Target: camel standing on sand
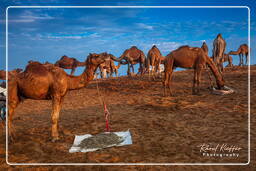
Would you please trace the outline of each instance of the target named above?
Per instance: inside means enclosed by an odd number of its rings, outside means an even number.
[[[10,71],[8,71],[8,79],[12,78],[11,77],[16,75],[22,71],[22,69],[18,68]],[[6,71],[4,70],[0,70],[0,80],[6,80]]]
[[[246,60],[245,65],[248,65],[248,52],[249,54],[248,46],[247,44],[244,44],[240,45],[240,46],[237,51],[231,51],[227,54],[232,55],[239,55],[240,61],[239,66],[244,65],[244,63],[243,56],[244,58],[244,55]]]
[[[71,75],[73,75],[77,67],[81,66],[85,66],[85,63],[83,62],[78,61],[77,59],[68,57],[68,56],[65,55],[61,57],[61,59],[56,62],[55,65],[62,68],[67,69],[71,69]]]
[[[106,78],[108,74],[109,77],[113,77],[112,76],[114,72],[117,78],[118,75],[118,69],[120,68],[121,64],[120,62],[117,66],[114,63],[114,59],[113,61],[110,57],[109,60],[107,60],[103,63],[99,65],[99,67],[101,78]],[[110,53],[109,55],[111,55]]]
[[[226,41],[223,39],[221,34],[218,34],[213,43],[213,60],[220,71],[222,71],[223,67],[224,66],[220,63],[220,59],[223,58],[224,53],[225,51],[226,45]]]
[[[98,66],[105,61],[108,57],[105,53],[99,54],[92,53],[88,56],[85,62],[86,68],[83,73],[79,76],[75,76],[69,75],[61,68],[57,67],[52,64],[43,64],[36,62],[28,64],[24,72],[17,74],[17,76],[9,80],[8,85],[8,109],[9,115],[8,119],[9,127],[9,135],[11,136],[11,140],[13,140],[13,126],[12,122],[14,111],[20,101],[21,97],[29,99],[41,100],[43,99],[48,100],[52,100],[52,111],[51,115],[52,121],[52,140],[55,141],[59,139],[58,127],[58,123],[59,115],[62,103],[67,91],[81,88],[85,87],[94,76],[94,74]]]
[[[232,67],[233,66],[233,62],[232,64],[233,60],[232,56],[228,55],[230,54],[225,54],[224,53],[223,58],[222,57],[220,61],[223,65],[224,62],[228,62],[228,65],[225,67]]]
[[[194,76],[192,92],[195,94],[199,93],[199,87],[201,75],[201,72],[207,63],[208,67],[209,66],[215,77],[217,86],[220,89],[224,87],[224,81],[222,76],[218,71],[218,70],[211,59],[206,55],[203,49],[195,47],[184,46],[180,46],[177,50],[172,51],[171,53],[167,55],[165,62],[165,72],[164,70],[165,75],[163,81],[164,91],[164,95],[167,95],[166,89],[168,86],[169,90],[171,96],[172,95],[171,88],[171,82],[172,74],[173,70],[177,67],[186,68],[193,68],[194,70]]]
[[[134,73],[134,69],[133,65],[139,63],[140,65],[139,71],[141,74],[142,75],[144,71],[145,65],[145,60],[146,58],[143,52],[144,51],[139,50],[136,46],[132,46],[130,49],[126,49],[121,56],[122,57],[116,58],[114,56],[113,60],[114,60],[121,63],[122,64],[126,64],[127,62],[128,66],[127,75],[131,76],[130,67],[132,67],[133,75]],[[122,61],[124,58],[125,62],[122,62]]]
[[[149,79],[151,74],[153,77],[154,80],[155,78],[155,76],[156,72],[160,72],[160,67],[161,59],[162,55],[160,51],[156,46],[157,45],[153,45],[151,49],[149,51],[147,55],[147,69],[149,73]],[[149,70],[150,66],[152,66],[152,67],[151,71]]]

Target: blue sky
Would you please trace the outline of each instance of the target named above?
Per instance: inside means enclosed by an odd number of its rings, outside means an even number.
[[[157,8],[80,8],[76,9],[66,8],[10,8],[8,11],[9,20],[8,24],[9,70],[17,67],[24,68],[29,60],[37,60],[43,62],[48,61],[53,63],[63,55],[74,57],[83,62],[90,52],[108,52],[118,57],[122,54],[123,51],[133,45],[143,50],[145,55],[154,43],[158,46],[163,55],[167,55],[171,51],[182,45],[201,46],[202,42],[206,41],[211,56],[212,43],[218,32],[222,34],[227,43],[226,52],[237,49],[241,43],[248,43],[248,8],[242,8]],[[26,3],[21,3],[18,1],[3,3],[1,7],[2,12],[0,22],[1,28],[5,28],[4,7],[11,5],[97,5],[146,5],[131,2],[127,3],[122,3],[118,2],[107,3],[100,1],[96,4],[76,1],[68,2],[60,4],[59,1],[52,0],[48,3],[39,3],[35,4],[30,1]],[[4,68],[5,47],[4,43],[5,31],[1,29],[1,42],[0,46],[1,54],[1,60],[0,69]],[[217,5],[216,1],[206,4],[192,4],[189,2],[179,4],[175,3],[169,5]],[[255,22],[251,21],[251,39],[255,39]],[[256,62],[253,58],[255,54],[252,41],[251,63],[255,64]],[[251,5],[249,4],[239,4],[239,1],[234,1],[234,4],[217,4],[220,5]],[[164,3],[155,4],[151,0],[148,5],[167,5]],[[126,66],[122,66],[121,73],[125,75]],[[238,56],[234,56],[234,63],[238,65]],[[75,74],[80,74],[83,69],[81,68]],[[254,11],[251,12],[252,18],[255,17]]]

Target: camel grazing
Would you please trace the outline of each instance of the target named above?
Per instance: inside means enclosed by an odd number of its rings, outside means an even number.
[[[192,92],[195,94],[199,93],[199,87],[201,75],[201,71],[204,69],[206,64],[209,66],[215,77],[218,88],[220,89],[224,87],[224,81],[222,76],[218,71],[218,70],[213,62],[205,53],[203,49],[195,47],[183,46],[182,46],[168,54],[165,61],[165,67],[163,83],[164,89],[164,95],[166,95],[167,94],[166,89],[168,85],[170,95],[172,95],[171,89],[170,87],[172,75],[173,70],[177,67],[186,68],[193,68],[194,70],[194,76]]]
[[[71,69],[71,75],[73,75],[77,67],[81,66],[85,66],[85,63],[83,62],[79,62],[77,59],[68,57],[68,56],[65,55],[61,57],[61,59],[56,62],[55,65],[62,68],[67,69]]]
[[[139,50],[136,46],[132,46],[130,49],[126,49],[121,56],[122,57],[116,58],[112,58],[113,60],[121,63],[122,64],[126,64],[127,62],[128,66],[127,75],[131,76],[130,67],[132,67],[133,75],[134,73],[134,69],[133,65],[139,63],[140,65],[139,71],[141,74],[142,75],[144,71],[145,67],[145,60],[146,58],[143,52],[144,51]],[[125,62],[121,62],[124,58]]]
[[[221,69],[223,68],[222,63],[221,65],[220,60],[223,56],[225,51],[226,45],[226,41],[223,39],[221,34],[218,34],[213,43],[213,53],[212,51],[213,56],[213,60],[220,71],[222,71]]]
[[[155,74],[158,72],[160,72],[160,68],[161,60],[162,55],[160,51],[156,46],[157,45],[153,45],[151,49],[149,51],[147,55],[147,69],[149,73],[149,79],[151,74],[153,77],[154,80],[155,78]],[[151,71],[149,70],[150,66],[152,66],[152,67]]]
[[[16,75],[22,71],[22,69],[18,68],[10,71],[8,71],[8,79],[12,78],[11,77]],[[6,71],[4,70],[0,70],[0,80],[6,80]]]
[[[105,61],[108,57],[105,53],[99,54],[92,53],[94,54],[89,54],[85,62],[86,67],[83,73],[79,76],[75,76],[69,75],[61,68],[57,67],[52,64],[42,64],[37,62],[28,64],[24,72],[17,74],[17,76],[9,80],[8,85],[8,99],[9,101],[8,106],[9,118],[8,116],[9,130],[9,134],[12,141],[14,137],[14,132],[12,120],[14,113],[15,108],[16,108],[20,101],[21,97],[23,98],[39,100],[45,99],[46,100],[52,100],[52,110],[51,114],[52,122],[52,140],[55,141],[59,139],[58,126],[58,122],[61,106],[63,102],[64,97],[69,90],[77,89],[85,87],[93,78],[96,70],[99,65]]]
[[[239,55],[240,61],[239,66],[244,65],[244,63],[243,56],[244,58],[244,55],[246,60],[245,65],[248,65],[248,52],[249,54],[248,46],[247,44],[244,44],[240,45],[240,46],[237,51],[231,51],[227,54],[232,55]]]
[[[101,78],[106,78],[108,74],[108,77],[112,77],[112,76],[114,72],[117,78],[118,75],[118,69],[120,68],[121,64],[120,62],[117,66],[114,64],[114,60],[110,58],[114,55],[111,54],[107,54],[111,56],[110,57],[108,60],[107,60],[103,63],[99,65],[99,67]]]

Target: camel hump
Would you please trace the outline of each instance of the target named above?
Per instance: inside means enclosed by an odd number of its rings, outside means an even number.
[[[64,55],[60,58],[62,59],[60,60],[68,58],[68,56]]]
[[[48,70],[47,69],[43,64],[39,63],[31,63],[27,65],[25,69],[24,73],[32,73],[38,75],[46,75],[48,74]]]
[[[132,46],[131,49],[139,49],[135,46]]]

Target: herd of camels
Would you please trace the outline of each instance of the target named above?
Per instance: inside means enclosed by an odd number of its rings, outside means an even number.
[[[149,77],[155,79],[155,77],[160,71],[160,64],[164,64],[164,75],[163,79],[164,95],[172,95],[171,88],[171,82],[173,70],[177,67],[194,69],[194,75],[192,91],[193,95],[199,93],[200,78],[203,70],[209,67],[215,78],[218,89],[222,89],[224,86],[224,80],[222,75],[223,69],[223,63],[227,61],[229,62],[229,66],[233,66],[231,55],[239,55],[240,59],[239,65],[244,65],[243,60],[244,55],[246,59],[246,64],[248,64],[248,47],[246,44],[242,44],[237,51],[231,51],[227,54],[225,54],[226,42],[219,33],[213,43],[213,55],[211,59],[208,55],[208,48],[205,42],[203,44],[201,48],[197,47],[182,46],[168,54],[165,58],[155,44],[149,51],[146,58],[144,53],[134,45],[129,49],[125,50],[123,54],[118,58],[111,54],[105,52],[100,54],[90,53],[87,57],[85,62],[81,62],[75,59],[64,56],[54,64],[48,63],[42,63],[34,61],[29,61],[24,71],[18,69],[8,72],[8,120],[10,141],[14,139],[14,130],[12,121],[15,109],[22,99],[25,99],[52,100],[52,113],[51,111],[52,128],[51,133],[53,142],[59,139],[58,124],[59,116],[64,97],[69,90],[78,89],[86,86],[93,78],[98,67],[102,73],[104,69],[109,74],[115,73],[118,74],[118,68],[122,65],[128,65],[127,74],[131,76],[134,71],[134,65],[138,63],[140,65],[138,73],[143,74],[148,73]],[[86,66],[82,74],[78,76],[74,76],[75,69],[80,66]],[[2,70],[0,73],[0,79],[6,79],[6,72]],[[71,69],[71,75],[67,74],[63,69]],[[114,65],[114,61],[119,62],[118,66]],[[166,93],[168,89],[170,93]],[[130,70],[132,67],[132,73]]]

